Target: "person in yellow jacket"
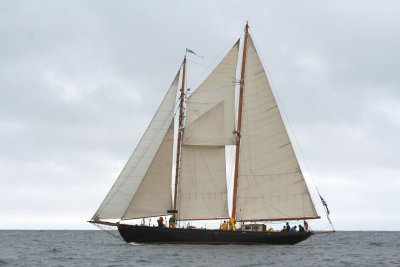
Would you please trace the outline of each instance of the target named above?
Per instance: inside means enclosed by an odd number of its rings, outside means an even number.
[[[220,225],[220,229],[224,231],[227,231],[228,229],[228,223],[225,221]]]
[[[232,216],[229,220],[229,227],[231,231],[235,231],[236,229],[235,225],[236,221],[234,217],[233,219]]]

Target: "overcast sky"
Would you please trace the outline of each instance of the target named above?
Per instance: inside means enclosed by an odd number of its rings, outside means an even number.
[[[335,227],[340,230],[398,230],[400,223],[400,16],[400,1],[213,1],[12,1],[2,0],[0,7],[0,229],[94,229],[86,221],[93,215],[118,175],[147,126],[178,69],[187,46],[205,58],[192,58],[199,64],[208,66],[234,41],[248,20],[260,55],[267,70],[274,92],[278,93],[320,192],[328,202]],[[310,186],[314,190],[307,168],[303,168]],[[200,73],[199,67],[192,64],[188,68]],[[313,227],[326,228],[326,220]],[[198,78],[192,76],[189,85]],[[300,164],[304,167],[304,159],[300,158]]]

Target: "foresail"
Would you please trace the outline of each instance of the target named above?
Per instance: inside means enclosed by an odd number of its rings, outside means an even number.
[[[112,219],[120,219],[125,213],[130,214],[131,210],[128,210],[128,207],[139,188],[153,161],[154,160],[162,142],[166,137],[168,131],[173,120],[177,89],[179,78],[179,71],[172,84],[164,98],[152,120],[133,153],[115,183],[99,208],[91,220]],[[141,213],[137,209],[133,208],[135,214]],[[159,177],[162,180],[166,177]],[[170,183],[167,189],[170,190]],[[166,175],[171,174],[169,171]],[[153,213],[150,210],[148,212]]]
[[[243,95],[243,106],[238,186],[237,207],[237,220],[273,220],[280,219],[313,218],[318,217],[296,157],[264,70],[256,51],[252,40],[249,35],[246,65],[245,81]]]
[[[129,219],[165,215],[167,214],[167,210],[171,208],[171,181],[172,171],[174,128],[173,120],[168,131],[157,152],[146,174],[136,192],[124,215],[121,217],[124,219]]]
[[[236,80],[235,76],[238,56],[238,43],[236,43],[224,58],[199,87],[192,93],[188,99],[182,149],[180,175],[177,199],[178,212],[177,216],[179,220],[228,218],[228,213],[226,177],[225,145],[234,144],[234,101]]]

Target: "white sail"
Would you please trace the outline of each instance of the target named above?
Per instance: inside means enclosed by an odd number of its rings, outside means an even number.
[[[249,35],[246,62],[246,67],[244,88],[240,154],[237,203],[237,220],[272,220],[296,218],[314,218],[318,216],[313,204],[285,127],[264,70],[256,51],[252,40]]]
[[[179,71],[172,84],[148,127],[130,158],[116,181],[92,219],[94,220],[109,219],[119,219],[126,213],[129,206],[149,168],[152,163],[161,144],[165,137],[173,119],[177,88],[179,79]],[[165,179],[161,177],[159,179]]]
[[[177,218],[180,220],[205,219],[228,218],[227,194],[225,164],[225,147],[187,146],[182,146],[182,157],[180,175],[177,204],[178,210]]]
[[[166,215],[168,209],[171,209],[171,184],[172,170],[174,130],[172,121],[169,129],[146,174],[136,192],[124,215],[122,217],[123,219],[127,219],[149,217],[162,215]]]
[[[237,65],[238,51],[238,43],[236,43],[224,58],[200,86],[192,93],[188,99],[185,123],[185,130],[183,139],[183,143],[187,145],[223,145],[234,144],[234,134],[233,136],[235,117],[234,108],[235,86],[236,82],[235,75]]]
[[[236,43],[224,58],[206,79],[188,99],[184,134],[183,139],[180,174],[177,200],[178,212],[177,216],[179,220],[190,219],[201,219],[228,218],[226,175],[225,152],[225,145],[234,144],[234,137],[233,133],[235,120],[234,114],[234,102],[236,81],[235,77],[238,53],[238,43]]]

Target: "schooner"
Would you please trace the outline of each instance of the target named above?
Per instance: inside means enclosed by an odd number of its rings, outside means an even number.
[[[116,226],[125,241],[143,243],[166,243],[249,244],[261,243],[274,244],[294,244],[309,238],[315,232],[267,232],[253,222],[320,219],[316,210],[298,162],[264,69],[246,23],[244,32],[225,56],[195,91],[188,95],[186,81],[186,54],[179,70],[153,118],[133,153],[106,197],[90,221],[92,223]],[[171,228],[132,224],[130,220],[155,217],[171,216],[180,221],[233,219],[243,224],[241,228],[234,231],[225,231],[217,229]],[[235,156],[232,198],[230,214],[228,207],[228,197],[226,151],[227,146],[235,146]],[[173,128],[176,118],[178,127]],[[180,112],[175,116],[175,109]]]

